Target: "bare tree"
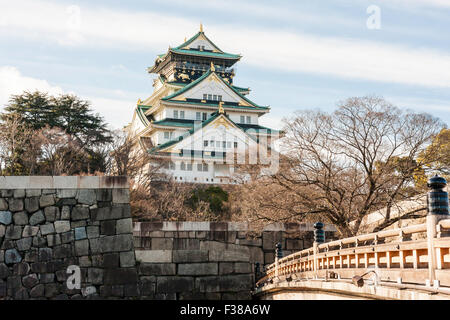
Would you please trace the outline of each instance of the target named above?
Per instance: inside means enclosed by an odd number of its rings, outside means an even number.
[[[285,156],[280,159],[280,169],[277,174],[265,176],[247,186],[248,193],[259,201],[253,214],[267,220],[300,220],[317,216],[335,225],[343,237],[357,234],[365,217],[375,210],[386,207],[386,215],[378,229],[386,228],[400,218],[391,216],[391,210],[397,201],[407,199],[416,193],[414,186],[414,174],[425,165],[433,161],[432,157],[418,159],[418,155],[425,149],[434,135],[442,129],[443,123],[429,115],[403,112],[380,97],[349,98],[341,103],[335,113],[329,114],[318,111],[299,111],[293,119],[285,120],[286,137],[283,142],[282,151]],[[403,215],[402,219],[416,216],[417,210]]]

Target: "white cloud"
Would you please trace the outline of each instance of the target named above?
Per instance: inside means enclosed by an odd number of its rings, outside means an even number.
[[[450,87],[450,73],[441,71],[450,69],[450,54],[436,50],[415,48],[398,45],[392,45],[364,40],[326,37],[277,30],[273,28],[265,30],[243,25],[225,25],[215,23],[204,27],[208,36],[224,50],[234,52],[239,50],[244,56],[243,63],[252,64],[262,68],[271,68],[284,70],[288,72],[303,72],[324,74],[338,77],[437,87]],[[131,12],[93,7],[80,7],[78,28],[73,28],[69,22],[74,16],[66,10],[70,7],[43,1],[19,1],[3,4],[2,12],[7,16],[16,17],[8,21],[8,34],[14,33],[41,41],[52,41],[60,44],[93,47],[109,47],[130,50],[159,50],[164,53],[169,45],[178,45],[186,34],[193,34],[198,28],[198,21],[152,12]]]
[[[0,111],[3,106],[7,104],[10,97],[14,94],[20,94],[25,90],[46,92],[51,95],[57,95],[65,93],[73,93],[65,91],[59,86],[49,84],[46,80],[38,79],[22,75],[18,69],[10,66],[0,66]],[[130,122],[136,100],[123,98],[119,99],[115,99],[100,97],[90,97],[79,95],[83,99],[90,101],[94,113],[99,113],[105,120],[108,124],[115,128],[120,128]],[[131,96],[122,91],[120,92],[113,92],[109,95],[119,94],[122,96]]]
[[[39,90],[54,95],[63,93],[63,90],[58,86],[54,86],[50,84],[45,80],[38,79],[22,75],[19,70],[14,67],[8,66],[0,66],[0,106],[4,106],[8,101],[11,95],[15,94],[19,94],[26,90],[31,91]]]

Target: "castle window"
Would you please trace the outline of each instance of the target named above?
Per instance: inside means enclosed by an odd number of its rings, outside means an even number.
[[[180,111],[180,119],[184,119],[185,117],[185,111]]]
[[[171,170],[175,170],[175,163],[171,161],[169,163],[169,169]]]
[[[234,148],[237,148],[238,146],[238,142],[234,142]]]
[[[250,124],[251,124],[251,117],[249,116],[247,116],[247,123]]]
[[[178,110],[173,110],[173,117],[176,119],[178,119]]]
[[[204,147],[207,147],[208,145],[208,140],[204,140]]]
[[[218,95],[218,100],[221,101],[222,101],[222,95]]]
[[[207,94],[203,94],[203,100],[207,100]]]
[[[180,169],[184,171],[186,170],[186,164],[183,162],[181,162]]]
[[[196,120],[201,120],[201,113],[200,112],[196,112]]]
[[[226,141],[222,141],[222,147],[225,148],[226,148]]]
[[[212,95],[210,94],[208,94],[208,100],[212,100]]]
[[[202,116],[203,121],[205,121],[207,118],[207,114],[208,113],[204,112],[203,111]]]
[[[217,95],[213,95],[213,100],[216,101],[217,99]]]
[[[245,123],[245,116],[240,116],[240,123]]]
[[[188,163],[187,166],[187,171],[192,171],[193,167],[192,163]]]

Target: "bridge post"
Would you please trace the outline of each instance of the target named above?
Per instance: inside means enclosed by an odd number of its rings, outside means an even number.
[[[325,242],[325,234],[324,230],[322,230],[324,226],[324,224],[320,222],[316,222],[314,225],[315,230],[314,231],[313,255],[313,263],[314,273],[316,280],[318,277],[318,260],[317,262],[318,246],[319,244]]]
[[[282,246],[280,242],[279,241],[276,245],[275,254],[275,277],[277,278],[279,274],[278,267],[278,262],[283,256],[282,250]]]
[[[438,288],[439,284],[436,278],[435,271],[437,267],[436,256],[436,250],[434,245],[434,241],[437,233],[436,229],[437,225],[440,220],[449,218],[449,214],[448,193],[443,190],[446,185],[446,180],[443,178],[436,175],[428,180],[427,186],[431,189],[427,195],[427,206],[428,214],[426,219],[427,231],[428,257],[428,268],[430,285],[432,284]]]

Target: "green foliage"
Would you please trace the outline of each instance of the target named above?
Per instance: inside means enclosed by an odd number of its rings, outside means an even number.
[[[3,119],[12,114],[17,114],[27,126],[33,129],[38,130],[48,126],[51,128],[56,127],[60,128],[68,134],[74,136],[81,144],[100,143],[111,142],[111,137],[101,116],[92,114],[89,102],[81,99],[74,95],[68,94],[62,95],[58,97],[48,96],[48,94],[37,91],[33,92],[26,91],[19,95],[14,95],[10,98],[9,103],[5,108],[6,113],[2,115]]]
[[[186,204],[194,210],[198,208],[201,202],[207,203],[210,212],[216,215],[224,214],[224,202],[227,202],[229,198],[228,192],[224,191],[221,187],[215,186],[211,186],[205,189],[201,188],[197,188],[192,191],[191,198],[187,199]]]
[[[97,171],[104,172],[106,167],[105,155],[100,152],[101,147],[112,141],[112,136],[101,116],[92,113],[90,102],[81,99],[74,95],[66,94],[55,97],[39,91],[30,92],[26,91],[21,94],[12,96],[4,109],[4,113],[0,114],[0,126],[4,133],[0,135],[1,161],[4,165],[0,169],[1,173],[17,175],[40,174],[44,175],[93,173]]]

